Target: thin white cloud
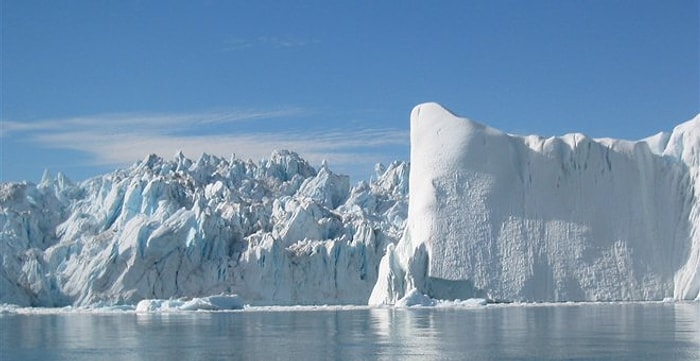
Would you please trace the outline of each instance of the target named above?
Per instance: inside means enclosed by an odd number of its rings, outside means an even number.
[[[374,130],[372,131],[352,131],[344,133],[325,133],[317,132],[305,134],[297,133],[269,133],[220,135],[174,136],[159,134],[151,134],[145,135],[132,133],[112,134],[90,131],[51,133],[37,135],[35,139],[43,145],[56,148],[76,150],[92,154],[95,160],[95,165],[123,165],[139,160],[148,154],[154,153],[167,158],[180,150],[193,159],[204,153],[225,156],[235,154],[238,158],[258,160],[269,156],[274,149],[287,149],[296,151],[313,163],[317,163],[324,159],[335,164],[348,164],[366,158],[366,153],[374,148],[396,145],[407,145],[408,135],[406,131],[396,130]]]
[[[225,51],[236,51],[252,47],[254,42],[248,39],[236,38],[231,38],[224,40],[224,44],[222,50]]]
[[[231,38],[224,40],[223,45],[221,50],[225,52],[232,51],[238,51],[256,47],[279,48],[292,48],[303,47],[319,43],[319,41],[315,39],[306,39],[298,37],[288,36],[260,36],[256,38]]]
[[[311,112],[298,108],[281,108],[269,110],[240,110],[178,114],[156,113],[131,113],[109,114],[56,119],[51,119],[29,122],[7,121],[0,121],[0,137],[8,136],[14,133],[20,133],[69,132],[78,129],[97,129],[108,134],[121,131],[126,131],[130,133],[147,132],[174,132],[183,130],[194,129],[198,126],[223,124],[254,120],[277,119],[283,119],[296,116],[307,115]]]
[[[268,45],[277,48],[282,48],[301,47],[317,43],[319,42],[316,40],[312,40],[304,39],[293,37],[280,37],[262,36],[257,39],[261,44]]]
[[[101,115],[63,119],[57,119],[27,123],[7,121],[2,121],[3,136],[15,134],[24,136],[28,140],[49,148],[75,150],[89,154],[93,160],[91,165],[108,166],[124,166],[141,159],[148,154],[154,153],[168,159],[178,151],[193,159],[204,153],[225,157],[235,154],[237,158],[258,160],[269,156],[273,150],[286,149],[296,151],[314,165],[326,160],[333,165],[370,165],[387,156],[383,148],[395,146],[408,147],[409,131],[400,129],[346,129],[312,130],[304,132],[291,132],[284,130],[259,132],[230,132],[222,134],[217,127],[211,127],[209,134],[198,132],[203,125],[216,125],[237,121],[281,118],[308,113],[301,109],[292,108],[267,111],[223,112],[196,114],[137,114]],[[172,132],[175,127],[179,132]]]

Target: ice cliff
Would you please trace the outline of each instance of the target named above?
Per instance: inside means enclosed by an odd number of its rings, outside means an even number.
[[[324,164],[317,170],[293,152],[279,151],[259,163],[204,155],[194,162],[179,153],[170,162],[153,155],[129,168],[74,184],[60,174],[54,178],[47,174],[39,184],[23,183],[0,183],[0,302],[29,306],[49,306],[107,304],[135,304],[144,299],[174,299],[182,297],[202,297],[217,294],[238,294],[244,302],[255,304],[283,304],[366,303],[377,276],[378,264],[387,245],[396,242],[402,233],[407,210],[408,164],[396,162],[385,168],[380,166],[375,180],[350,187],[348,177],[335,174]]]
[[[670,134],[662,133],[637,142],[608,139],[592,139],[581,134],[570,134],[560,137],[514,136],[456,116],[435,103],[428,103],[415,107],[411,115],[411,146],[410,201],[405,232],[397,245],[390,244],[380,265],[379,278],[369,300],[369,304],[393,304],[405,296],[417,292],[439,299],[482,297],[495,300],[536,301],[660,300],[668,297],[687,300],[700,298],[700,115],[678,126]]]

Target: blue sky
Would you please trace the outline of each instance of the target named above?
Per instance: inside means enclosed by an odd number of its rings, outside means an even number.
[[[596,137],[642,138],[677,125],[700,112],[700,29],[698,0],[650,1],[373,1],[69,1],[2,1],[2,72],[0,102],[0,181],[39,180],[44,169],[63,172],[76,181],[136,162],[153,152],[170,159],[180,148],[191,159],[203,152],[258,160],[277,148],[294,149],[316,166],[326,158],[332,170],[351,175],[354,180],[369,179],[375,163],[408,159],[408,115],[415,104],[435,100],[460,115],[512,133],[554,135],[577,131]]]

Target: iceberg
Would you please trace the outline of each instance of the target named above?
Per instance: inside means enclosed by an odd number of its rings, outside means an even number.
[[[378,279],[369,299],[369,305],[424,302],[418,295],[436,299],[457,299],[480,298],[506,301],[577,301],[662,300],[669,297],[679,300],[700,300],[700,115],[674,129],[640,141],[593,139],[578,133],[549,138],[511,135],[455,115],[434,102],[416,106],[411,113],[411,171],[409,179],[409,208],[405,231],[397,245],[389,244],[380,264]]]

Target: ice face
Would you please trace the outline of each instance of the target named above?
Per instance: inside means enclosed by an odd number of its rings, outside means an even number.
[[[395,163],[386,168],[375,181],[350,187],[348,177],[335,174],[324,164],[318,172],[294,152],[279,151],[260,163],[204,155],[192,161],[179,152],[171,162],[152,155],[126,169],[74,184],[61,175],[55,178],[47,174],[40,184],[12,183],[0,185],[0,252],[2,259],[0,270],[0,302],[29,306],[48,306],[104,304],[135,304],[144,299],[164,299],[207,296],[215,294],[238,294],[244,302],[251,304],[365,304],[376,280],[378,264],[386,246],[397,241],[402,231],[407,210],[408,166],[404,163]]]
[[[513,136],[456,116],[433,102],[415,107],[411,115],[411,157],[410,200],[406,232],[397,247],[390,247],[380,265],[380,274],[369,304],[395,303],[413,288],[434,298],[459,298],[480,297],[524,301],[613,300],[659,300],[671,296],[680,299],[697,299],[699,290],[700,200],[699,154],[700,150],[700,116],[679,126],[669,135],[663,134],[636,142],[607,139],[595,140],[578,133],[549,138]]]

